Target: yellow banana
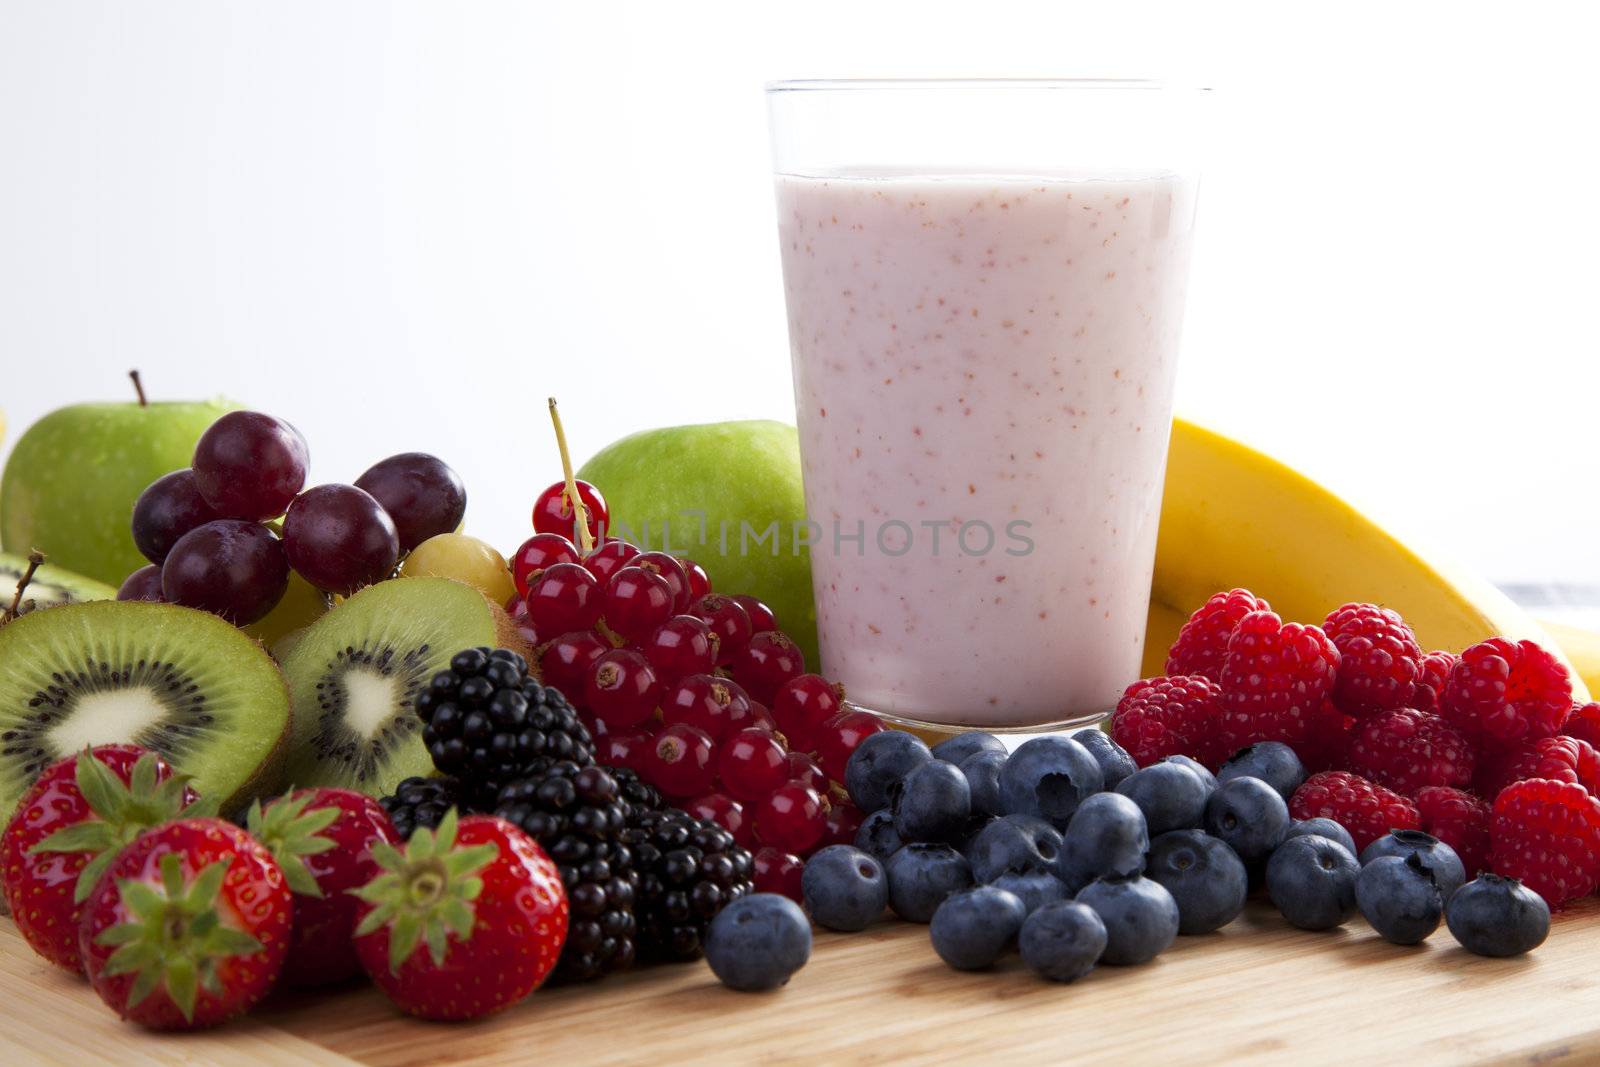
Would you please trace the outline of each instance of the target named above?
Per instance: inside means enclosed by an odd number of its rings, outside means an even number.
[[[1245,445],[1179,418],[1174,422],[1154,577],[1144,662],[1145,676],[1161,674],[1166,652],[1184,619],[1212,593],[1240,585],[1267,599],[1284,619],[1319,623],[1331,609],[1349,601],[1370,601],[1395,609],[1413,626],[1424,648],[1456,651],[1493,635],[1533,639],[1560,656],[1563,648],[1546,629],[1485,580],[1432,556],[1418,553],[1323,487],[1281,463]],[[1600,635],[1590,635],[1589,677],[1600,684]],[[1574,671],[1575,695],[1588,699],[1582,674]]]

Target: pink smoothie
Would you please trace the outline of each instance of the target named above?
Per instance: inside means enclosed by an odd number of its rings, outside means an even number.
[[[850,701],[870,709],[920,721],[981,726],[1044,724],[1104,713],[1139,673],[1149,597],[1195,201],[1193,184],[1173,177],[1113,179],[871,176],[779,177],[776,189],[807,507],[814,523],[812,556],[823,673],[844,683]]]

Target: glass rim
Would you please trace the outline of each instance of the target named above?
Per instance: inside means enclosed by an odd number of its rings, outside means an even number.
[[[764,87],[766,94],[916,90],[1024,90],[1047,91],[1141,91],[1210,93],[1211,86],[1168,82],[1162,79],[1081,77],[1077,78],[901,78],[787,79],[767,82]]]

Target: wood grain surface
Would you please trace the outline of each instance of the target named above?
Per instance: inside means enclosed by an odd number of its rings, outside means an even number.
[[[1462,952],[1444,929],[1416,949],[1382,943],[1359,918],[1330,935],[1297,932],[1261,903],[1221,934],[1183,939],[1150,966],[1103,969],[1070,986],[1042,982],[1013,958],[993,973],[962,974],[942,966],[927,943],[926,928],[886,922],[858,935],[820,934],[812,962],[781,992],[751,995],[724,990],[702,964],[649,969],[584,987],[542,990],[511,1011],[477,1024],[432,1024],[404,1018],[370,986],[355,984],[324,994],[280,994],[245,1020],[202,1035],[156,1036],[119,1022],[83,983],[33,957],[7,919],[0,924],[0,1064],[358,1064],[393,1067],[446,1063],[572,1065],[592,1064],[945,1062],[1290,1063],[1600,1063],[1600,904],[1591,898],[1559,917],[1548,942],[1530,957],[1491,961]]]

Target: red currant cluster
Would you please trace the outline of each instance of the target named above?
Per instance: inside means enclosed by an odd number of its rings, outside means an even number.
[[[864,737],[886,728],[874,715],[845,709],[840,686],[807,671],[803,653],[779,628],[771,608],[752,596],[715,594],[705,569],[694,561],[614,539],[594,542],[610,519],[605,501],[593,485],[577,480],[553,485],[540,495],[532,513],[535,532],[510,558],[518,596],[507,607],[535,648],[544,682],[565,692],[595,737],[600,763],[631,768],[692,815],[720,823],[755,854],[756,888],[796,895],[804,856],[829,843],[852,843],[862,816],[840,785],[849,756]],[[575,491],[586,518],[580,526],[570,499]],[[592,547],[581,551],[568,532]]]

